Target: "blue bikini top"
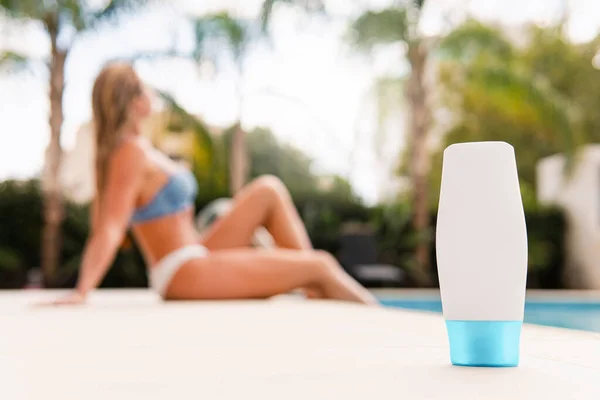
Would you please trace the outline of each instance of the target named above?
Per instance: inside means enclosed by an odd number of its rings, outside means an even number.
[[[197,183],[194,176],[190,171],[183,170],[170,176],[168,181],[153,198],[149,203],[135,210],[131,220],[132,223],[138,223],[147,221],[158,218],[181,211],[185,209],[193,204],[198,191]]]

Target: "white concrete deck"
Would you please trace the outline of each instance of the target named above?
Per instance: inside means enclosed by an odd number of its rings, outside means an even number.
[[[544,399],[600,399],[600,334],[531,326],[526,326],[523,333],[521,366],[510,369],[463,368],[450,366],[445,327],[442,316],[327,302],[310,302],[288,297],[261,302],[160,303],[149,291],[101,291],[93,296],[89,305],[80,308],[32,309],[27,304],[56,294],[45,292],[0,292],[0,398],[8,400],[47,400],[262,399],[292,400],[323,399],[331,400],[370,399]]]

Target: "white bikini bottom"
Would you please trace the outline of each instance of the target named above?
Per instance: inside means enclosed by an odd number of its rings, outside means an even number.
[[[193,259],[207,257],[208,251],[203,245],[188,245],[169,253],[156,263],[150,270],[149,275],[150,285],[163,299],[165,296],[169,285],[176,272],[187,262]]]

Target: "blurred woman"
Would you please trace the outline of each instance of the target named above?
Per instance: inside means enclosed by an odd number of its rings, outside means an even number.
[[[286,188],[279,179],[269,176],[258,178],[241,190],[234,200],[232,209],[201,236],[194,226],[194,202],[198,188],[193,175],[153,147],[140,133],[142,121],[152,112],[150,96],[132,66],[115,62],[104,68],[95,81],[92,96],[93,115],[96,137],[96,195],[92,204],[91,229],[84,253],[78,282],[74,291],[52,303],[57,304],[77,304],[85,302],[87,296],[103,279],[127,230],[131,229],[148,265],[151,286],[164,300],[227,299],[247,299],[266,298],[298,289],[302,289],[309,298],[334,299],[376,305],[374,297],[343,270],[334,257],[323,251],[313,250],[307,233]],[[271,233],[277,247],[273,249],[257,249],[250,246],[254,231],[262,225]]]

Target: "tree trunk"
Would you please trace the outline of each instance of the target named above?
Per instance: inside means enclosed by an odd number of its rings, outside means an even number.
[[[427,59],[427,50],[422,42],[409,47],[409,59],[412,69],[408,90],[408,95],[411,112],[410,125],[410,163],[413,195],[413,226],[419,238],[415,254],[419,269],[418,279],[421,285],[427,286],[431,284],[430,240],[429,235],[430,223],[428,189],[428,136],[430,113],[425,79]]]
[[[242,129],[240,121],[235,125],[231,143],[230,162],[230,190],[233,197],[245,184],[247,179],[248,163],[248,158],[246,146],[245,133]]]
[[[44,286],[53,287],[56,270],[59,264],[62,244],[62,236],[61,227],[64,216],[64,208],[59,178],[60,166],[62,155],[62,151],[60,143],[60,136],[63,119],[63,108],[64,70],[67,51],[58,48],[57,44],[58,24],[48,20],[47,25],[50,35],[52,48],[51,52],[49,96],[50,100],[50,115],[49,119],[50,129],[50,141],[46,153],[45,174],[43,180],[44,225],[42,235],[42,269],[44,273]]]

